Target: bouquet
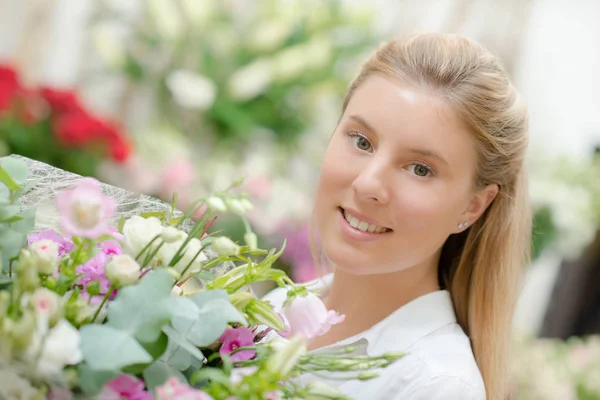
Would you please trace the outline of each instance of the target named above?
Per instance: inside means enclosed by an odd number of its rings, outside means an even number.
[[[176,209],[176,198],[168,204],[61,171],[38,162],[11,156],[0,161],[0,243],[3,275],[0,284],[0,398],[9,399],[281,399],[345,399],[343,395],[319,382],[303,386],[296,377],[302,374],[344,371],[348,378],[369,379],[377,376],[375,370],[396,361],[402,354],[387,354],[376,357],[351,355],[357,348],[344,348],[333,351],[307,352],[307,342],[343,320],[343,316],[326,308],[317,295],[293,283],[284,272],[270,268],[283,250],[260,250],[248,223],[243,245],[210,231],[215,210],[234,212],[245,220],[244,214],[251,206],[244,194],[235,193],[230,188],[199,199],[186,213]],[[268,279],[290,290],[281,316],[268,301],[255,297],[250,284]],[[188,217],[200,209],[206,209],[195,223]]]
[[[17,71],[9,66],[0,64],[0,153],[4,155],[13,153],[22,155],[48,163],[57,167],[84,175],[96,176],[96,169],[101,160],[110,159],[120,164],[127,160],[132,150],[130,143],[118,126],[95,115],[85,108],[74,91],[43,86],[39,87],[28,87],[22,83]]]

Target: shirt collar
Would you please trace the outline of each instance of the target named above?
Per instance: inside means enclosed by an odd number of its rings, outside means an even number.
[[[438,290],[419,297],[401,307],[381,321],[365,331],[342,341],[338,345],[346,345],[366,340],[367,344],[367,354],[376,355],[389,351],[404,351],[421,338],[448,324],[457,323],[450,294],[447,290]],[[333,281],[333,274],[329,274],[320,280],[316,285],[326,289]]]

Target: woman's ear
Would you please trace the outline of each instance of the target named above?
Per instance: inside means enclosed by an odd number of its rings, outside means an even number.
[[[462,221],[457,221],[458,225],[463,224],[464,226],[458,230],[460,230],[475,223],[483,214],[498,194],[499,192],[499,186],[495,184],[491,184],[473,194],[467,209],[462,216]]]

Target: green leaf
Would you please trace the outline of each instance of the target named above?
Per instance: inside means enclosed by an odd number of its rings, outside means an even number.
[[[19,213],[20,209],[21,208],[17,205],[1,205],[0,208],[0,222],[5,222],[9,219],[15,216]]]
[[[10,157],[9,157],[2,160],[1,167],[19,187],[13,189],[19,189],[22,184],[26,181],[29,175],[29,168],[26,162],[22,160]]]
[[[177,363],[177,352],[183,351],[192,357],[201,361],[205,358],[203,354],[200,350],[181,335],[182,334],[170,326],[164,326],[163,331],[169,336],[169,347],[163,358],[167,362],[180,370],[184,370],[188,368],[191,360],[184,362],[188,365],[180,365],[183,363]]]
[[[145,343],[141,342],[142,347],[152,356],[153,360],[160,358],[165,352],[168,346],[169,339],[167,335],[162,332],[157,340],[151,343]],[[148,365],[148,363],[143,363],[141,364],[137,364],[130,366],[124,368],[123,371],[132,375],[137,375],[141,374]]]
[[[178,310],[172,321],[174,328],[185,338],[198,347],[208,346],[218,339],[231,322],[237,322],[246,325],[246,320],[232,304],[227,300],[217,298],[207,302],[200,308],[196,314]]]
[[[171,377],[176,377],[182,382],[187,384],[187,380],[184,375],[180,372],[174,369],[167,364],[163,361],[157,360],[143,371],[143,377],[146,384],[148,390],[153,390],[157,387],[163,384]]]
[[[160,336],[162,327],[169,323],[175,310],[176,300],[171,294],[173,280],[170,274],[164,270],[155,270],[142,279],[138,284],[126,287],[120,290],[115,299],[108,305],[108,325],[120,329],[143,342],[153,342]]]
[[[203,280],[211,281],[215,279],[217,277],[216,276],[213,272],[206,270],[202,271],[200,271],[197,275],[196,273],[196,278]]]
[[[1,274],[0,272],[0,289],[3,290],[7,290],[8,286],[12,285],[13,279],[7,275]]]
[[[33,229],[35,225],[36,208],[31,208],[21,212],[20,216],[23,218],[21,220],[11,224],[11,228],[27,236]]]
[[[79,384],[81,388],[87,395],[92,396],[96,395],[100,393],[105,383],[114,378],[120,375],[120,371],[100,371],[92,369],[87,363],[82,363],[78,365]]]
[[[92,370],[117,371],[127,366],[152,362],[152,357],[136,340],[127,333],[110,326],[104,325],[90,324],[82,327],[80,331],[81,339],[81,350],[85,360],[89,365]]]
[[[4,183],[9,190],[18,190],[20,187],[11,177],[7,171],[2,168],[2,166],[0,166],[0,182]]]

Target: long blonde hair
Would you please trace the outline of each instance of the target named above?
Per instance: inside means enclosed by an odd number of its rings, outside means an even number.
[[[475,42],[459,35],[447,34],[414,34],[383,43],[365,64],[350,86],[343,105],[344,111],[357,88],[371,75],[378,74],[429,88],[442,98],[462,119],[474,136],[479,154],[477,174],[474,184],[478,189],[494,183],[500,187],[499,193],[479,220],[463,233],[450,236],[443,247],[439,267],[439,284],[450,291],[459,324],[470,338],[475,358],[484,380],[488,400],[504,399],[507,385],[507,362],[511,331],[511,322],[516,301],[522,268],[529,262],[531,221],[524,159],[528,141],[528,112],[498,59],[483,47]]]

